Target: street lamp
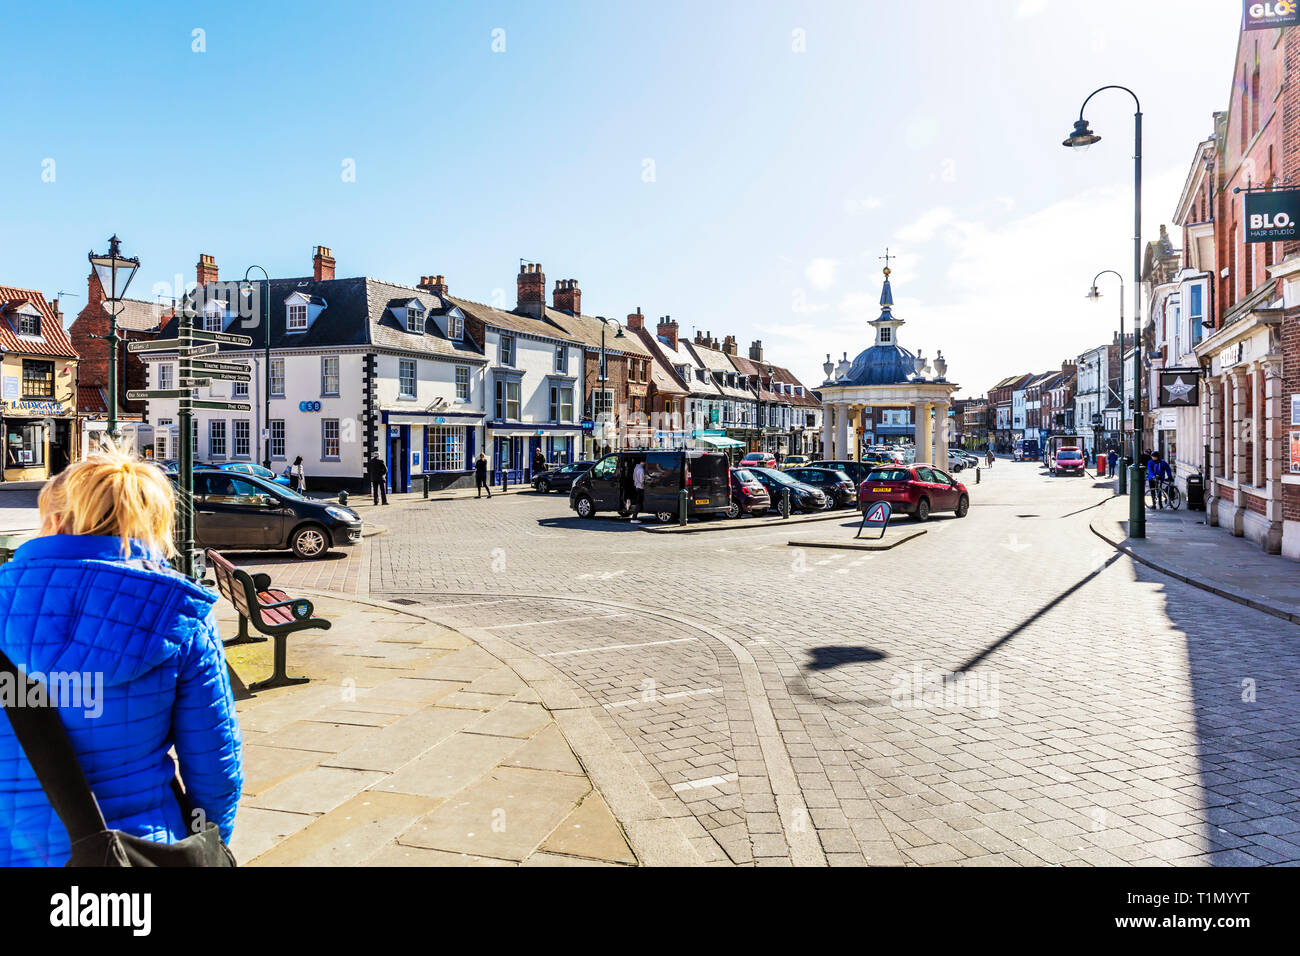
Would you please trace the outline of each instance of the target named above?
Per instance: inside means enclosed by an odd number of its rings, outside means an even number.
[[[599,368],[599,377],[602,399],[606,391],[607,377],[606,332],[608,326],[614,326],[616,330],[615,339],[621,339],[625,337],[622,325],[618,321],[601,316],[597,316],[602,323],[601,334],[601,348]],[[616,428],[615,433],[616,451],[621,449],[621,443],[616,418]],[[593,414],[595,410],[593,401]]]
[[[263,315],[265,349],[264,414],[263,424],[264,434],[264,447],[263,466],[270,471],[271,463],[270,442],[271,438],[270,425],[271,365],[271,335],[269,319],[269,276],[264,268],[255,264],[247,269],[240,287],[242,293],[251,294],[252,284],[249,279],[252,270],[257,269],[263,273],[263,292],[262,299],[264,304]]]
[[[1129,94],[1135,102],[1134,127],[1134,299],[1135,303],[1134,330],[1141,329],[1141,195],[1142,173],[1142,115],[1139,98],[1131,89],[1117,85],[1107,85],[1096,90],[1083,101],[1078,119],[1074,124],[1072,132],[1063,142],[1064,146],[1076,149],[1084,149],[1100,141],[1101,137],[1093,132],[1083,115],[1089,102],[1096,94],[1113,88]],[[1129,537],[1138,539],[1146,537],[1146,521],[1143,474],[1139,461],[1144,424],[1141,407],[1142,399],[1142,374],[1141,347],[1135,349],[1134,368],[1134,418],[1133,457],[1129,477],[1130,511]]]
[[[1123,371],[1123,354],[1125,339],[1125,323],[1123,302],[1124,296],[1124,280],[1122,275],[1114,270],[1104,270],[1095,275],[1090,289],[1086,297],[1094,303],[1099,302],[1101,297],[1097,284],[1099,278],[1107,274],[1115,276],[1120,281],[1119,337],[1121,351],[1120,356],[1120,426],[1122,431],[1127,409]],[[1118,476],[1117,493],[1122,495],[1128,493],[1127,473],[1121,469]],[[1123,448],[1127,439],[1121,434],[1121,448]],[[1131,461],[1136,461],[1137,455],[1130,450]]]
[[[123,257],[120,252],[120,240],[114,235],[109,239],[109,253],[98,255],[92,251],[88,254],[88,258],[98,278],[105,295],[103,306],[110,317],[108,341],[108,376],[110,383],[108,394],[108,433],[115,440],[120,437],[117,415],[118,397],[117,347],[120,340],[117,334],[117,319],[121,309],[121,302],[132,279],[140,265],[138,257],[130,258]]]

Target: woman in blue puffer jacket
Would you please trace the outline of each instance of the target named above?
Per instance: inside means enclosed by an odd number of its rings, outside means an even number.
[[[219,826],[223,839],[229,840],[242,787],[241,740],[221,641],[213,613],[215,595],[169,568],[175,502],[170,482],[158,468],[112,450],[70,466],[43,489],[39,499],[41,535],[23,544],[0,570],[0,647],[23,672],[42,678],[56,703],[79,760],[109,827],[160,842],[176,842],[193,832],[171,787],[177,769],[170,752],[173,746],[190,804]],[[5,718],[0,720],[0,866],[62,866],[70,855],[69,841]]]

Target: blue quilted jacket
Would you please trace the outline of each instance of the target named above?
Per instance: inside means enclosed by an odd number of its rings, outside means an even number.
[[[23,544],[0,570],[0,646],[20,669],[44,679],[52,694],[59,692],[60,715],[109,826],[159,842],[176,842],[190,832],[170,785],[176,770],[169,751],[174,745],[182,778],[191,800],[229,839],[242,786],[241,739],[220,638],[213,614],[215,595],[154,560],[136,541],[129,558],[123,559],[120,538],[56,535],[37,538]],[[7,721],[0,718],[0,866],[64,865],[70,852],[66,831],[50,806]]]

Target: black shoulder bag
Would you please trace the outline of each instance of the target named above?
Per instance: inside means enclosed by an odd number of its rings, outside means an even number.
[[[30,679],[0,650],[0,672],[13,676],[16,696],[13,706],[3,706],[10,724],[49,801],[67,831],[71,846],[68,867],[236,867],[235,858],[222,841],[217,824],[206,820],[202,830],[174,844],[159,843],[108,828],[55,707],[48,702],[40,682]],[[193,819],[178,779],[172,785],[187,819]],[[25,706],[24,701],[41,700],[41,706]]]

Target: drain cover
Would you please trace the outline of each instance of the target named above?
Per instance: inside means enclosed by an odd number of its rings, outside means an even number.
[[[389,603],[400,605],[415,605],[419,603],[418,601],[410,599],[399,599],[394,600]]]

